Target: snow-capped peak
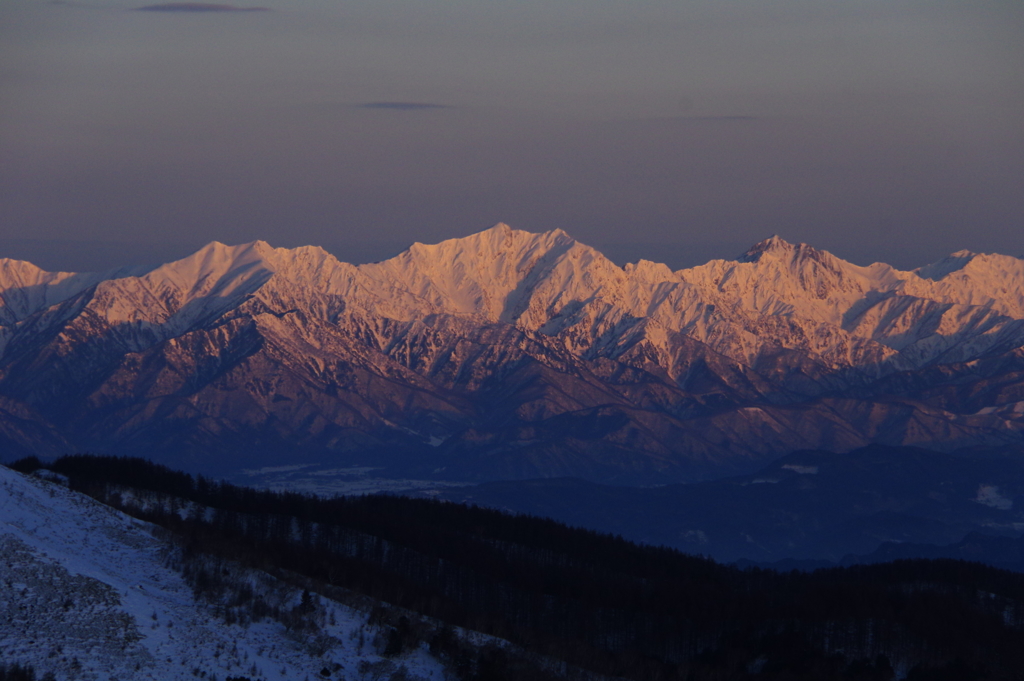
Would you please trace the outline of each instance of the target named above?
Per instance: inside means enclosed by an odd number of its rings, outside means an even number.
[[[756,262],[763,256],[767,254],[779,256],[791,255],[798,247],[806,247],[805,243],[797,246],[782,239],[779,235],[775,234],[768,238],[757,243],[736,260],[739,262]]]
[[[492,320],[498,319],[506,309],[509,296],[539,269],[547,268],[578,243],[561,229],[543,233],[533,233],[512,229],[502,222],[492,228],[467,237],[447,240],[431,245],[416,243],[404,252],[387,261],[358,266],[360,279],[357,283],[363,293],[376,296],[378,304],[400,319],[411,319],[438,312],[466,315],[479,315]]]
[[[41,310],[65,301],[96,285],[102,281],[140,274],[145,268],[124,267],[109,271],[88,273],[58,272],[48,272],[27,261],[0,258],[0,327],[14,324]]]
[[[905,288],[907,293],[950,304],[983,307],[1003,315],[1024,320],[1024,259],[998,254],[983,254],[962,250],[934,263],[915,270]]]
[[[906,276],[883,263],[862,267],[840,259],[826,251],[816,249],[806,244],[790,244],[776,235],[755,245],[737,260],[718,260],[677,273],[683,280],[696,286],[709,295],[722,296],[733,306],[761,315],[780,315],[826,324],[841,325],[846,312],[869,292],[888,292],[899,286]]]
[[[228,296],[252,276],[270,272],[266,260],[266,255],[272,248],[264,242],[258,241],[231,247],[215,240],[188,257],[160,266],[142,278],[155,286],[171,286],[187,294],[188,298],[205,295]]]
[[[967,250],[960,250],[936,262],[919,268],[914,271],[919,277],[936,281],[940,280],[949,274],[962,269],[975,258],[978,254]]]

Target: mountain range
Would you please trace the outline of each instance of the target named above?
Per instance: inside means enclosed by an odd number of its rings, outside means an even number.
[[[962,251],[916,270],[902,271],[881,263],[860,267],[821,250],[771,237],[736,258],[676,271],[648,260],[622,267],[560,230],[534,234],[499,225],[474,235],[433,245],[416,244],[388,261],[353,266],[316,247],[274,248],[261,241],[234,247],[213,242],[191,256],[162,266],[83,274],[46,272],[27,262],[0,259],[0,457],[91,451],[144,456],[190,470],[210,473],[311,463],[338,468],[378,467],[390,474],[449,480],[488,480],[572,476],[596,482],[638,484],[690,481],[752,472],[784,454],[805,449],[847,452],[870,444],[911,445],[945,451],[1024,446],[1024,259]]]

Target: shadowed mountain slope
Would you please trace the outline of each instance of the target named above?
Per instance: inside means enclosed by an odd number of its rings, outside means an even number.
[[[559,230],[536,235],[500,225],[475,235],[431,245],[416,244],[391,260],[359,266],[342,263],[320,248],[276,249],[260,241],[235,247],[214,243],[185,259],[144,272],[128,270],[99,274],[46,273],[24,262],[0,260],[0,436],[5,457],[87,450],[144,454],[188,469],[225,472],[245,467],[313,462],[337,466],[379,466],[394,474],[461,479],[579,476],[598,481],[633,482],[679,481],[753,470],[768,460],[798,449],[850,450],[873,442],[944,449],[1024,443],[1024,261],[1004,256],[961,253],[910,273],[881,264],[860,267],[806,245],[770,238],[737,259],[676,271],[647,260],[621,267]]]

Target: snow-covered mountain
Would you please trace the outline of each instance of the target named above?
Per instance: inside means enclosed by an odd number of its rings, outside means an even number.
[[[677,271],[648,260],[622,267],[560,230],[534,235],[501,224],[478,234],[433,245],[416,244],[390,261],[354,266],[318,248],[276,249],[261,241],[235,247],[213,243],[188,258],[145,272],[126,270],[102,274],[45,273],[27,263],[0,259],[0,432],[9,456],[89,449],[148,455],[190,468],[225,469],[317,461],[345,466],[386,466],[423,476],[484,478],[576,475],[598,480],[675,480],[755,466],[764,459],[803,447],[845,451],[872,442],[950,448],[1024,443],[1024,260],[962,252],[908,273],[880,263],[861,267],[811,247],[771,237],[737,258]]]

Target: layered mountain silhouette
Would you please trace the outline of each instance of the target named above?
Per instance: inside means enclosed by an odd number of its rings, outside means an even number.
[[[341,262],[320,248],[275,249],[262,241],[233,247],[214,242],[190,257],[152,269],[79,274],[45,272],[27,262],[0,259],[0,457],[91,451],[145,456],[183,468],[208,472],[309,462],[383,467],[395,474],[470,480],[574,476],[601,482],[639,483],[681,481],[757,470],[767,461],[801,448],[845,452],[873,443],[950,450],[1024,444],[1024,261],[1013,257],[962,252],[908,273],[881,263],[860,267],[808,246],[770,237],[735,260],[720,260],[676,272],[647,260],[621,267],[559,230],[535,235],[500,224],[482,233],[433,245],[416,244],[391,260],[357,266]]]
[[[1024,572],[1024,456],[1019,452],[982,451],[947,453],[921,448],[871,445],[843,454],[802,450],[783,456],[754,473],[694,483],[638,487],[599,484],[570,478],[496,481],[417,493],[423,496],[553,518],[568,525],[594,529],[645,544],[670,547],[727,562],[746,560],[782,569],[823,567],[827,565],[883,562],[903,558],[955,558],[979,561]]]

